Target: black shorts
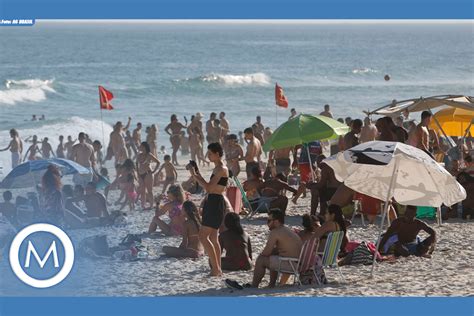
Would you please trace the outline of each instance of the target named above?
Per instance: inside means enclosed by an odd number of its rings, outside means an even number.
[[[202,219],[202,225],[216,229],[219,229],[223,221],[226,205],[223,195],[217,194],[209,194],[203,206]]]

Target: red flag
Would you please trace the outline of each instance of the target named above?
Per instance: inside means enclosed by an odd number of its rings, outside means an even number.
[[[109,103],[113,98],[113,94],[109,91],[104,88],[105,87],[99,86],[99,93],[100,105],[100,109],[108,110],[112,110],[113,108],[113,106]]]
[[[286,108],[288,107],[288,101],[285,95],[284,94],[282,87],[280,87],[276,82],[275,91],[275,101],[278,106]]]

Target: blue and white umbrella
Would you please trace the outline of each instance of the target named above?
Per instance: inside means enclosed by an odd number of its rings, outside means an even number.
[[[44,173],[50,165],[56,166],[60,171],[62,175],[81,174],[87,175],[91,173],[91,170],[82,166],[75,162],[70,160],[58,158],[42,160],[34,160],[23,163],[14,168],[4,179],[0,184],[0,188],[6,189],[21,188],[27,188],[36,186],[41,180]]]

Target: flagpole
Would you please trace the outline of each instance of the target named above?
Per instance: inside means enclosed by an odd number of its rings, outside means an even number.
[[[102,144],[102,148],[105,148],[106,144],[105,143],[104,126],[103,117],[103,111],[101,101],[101,97],[100,92],[101,94],[100,87],[99,85],[99,99],[100,117],[101,121],[102,137],[103,141]]]

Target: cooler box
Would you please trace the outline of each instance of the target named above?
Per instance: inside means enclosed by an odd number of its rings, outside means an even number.
[[[240,190],[236,187],[228,187],[226,191],[227,198],[228,198],[233,208],[235,213],[238,214],[241,212],[242,208],[242,195]]]

